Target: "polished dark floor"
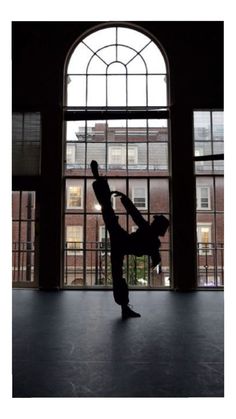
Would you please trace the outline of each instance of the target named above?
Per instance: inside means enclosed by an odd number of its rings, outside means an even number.
[[[224,397],[223,338],[223,291],[201,291],[190,293],[180,293],[168,291],[131,291],[130,298],[134,308],[142,314],[141,318],[121,320],[119,307],[113,302],[112,293],[104,291],[64,291],[48,292],[32,290],[13,290],[13,397]]]

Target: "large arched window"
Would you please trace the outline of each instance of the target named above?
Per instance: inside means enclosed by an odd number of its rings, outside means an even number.
[[[161,213],[169,217],[170,213],[169,198],[168,74],[165,60],[161,50],[154,41],[145,34],[135,29],[121,26],[113,26],[97,30],[79,41],[68,58],[65,75],[65,99],[64,108],[65,130],[65,198],[64,235],[65,244],[64,253],[64,286],[111,286],[109,237],[104,225],[92,188],[92,178],[90,168],[92,158],[98,161],[102,174],[106,176],[112,189],[120,190],[128,195],[148,220],[152,220],[152,215]],[[170,286],[170,274],[169,233],[164,238],[161,249],[162,255],[162,272],[151,271],[148,257],[126,257],[125,274],[130,286],[161,287]],[[136,227],[125,211],[117,197],[113,203],[121,224],[130,233]]]

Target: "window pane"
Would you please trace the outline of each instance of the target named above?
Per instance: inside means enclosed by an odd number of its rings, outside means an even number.
[[[104,76],[88,76],[88,91],[87,106],[105,106],[106,104],[106,77]]]
[[[167,87],[166,76],[148,76],[148,105],[151,106],[166,106],[167,104]]]
[[[222,177],[216,177],[215,180],[215,185],[216,203],[216,211],[224,211],[224,178]]]
[[[115,61],[116,61],[116,49],[114,45],[110,46],[106,46],[102,49],[97,52],[98,56],[103,59],[106,63],[108,65],[109,65]],[[105,73],[106,71],[106,67],[104,72]]]
[[[91,50],[86,46],[82,43],[79,43],[73,52],[70,59],[67,71],[67,74],[85,74],[87,65],[90,59],[93,54]]]
[[[12,171],[13,175],[40,175],[40,167],[41,159],[40,161],[41,145],[41,116],[39,112],[27,113],[13,113],[12,124]]]
[[[150,182],[150,212],[155,214],[156,213],[160,213],[162,214],[169,213],[169,184],[168,179],[151,179]]]
[[[139,51],[146,45],[150,42],[150,39],[145,35],[135,30],[127,28],[118,28],[118,43],[126,45],[127,44],[131,47],[132,47],[137,51]]]
[[[207,141],[211,140],[211,136],[210,119],[210,112],[200,112],[196,111],[195,113],[194,111],[194,140],[197,141]]]
[[[120,61],[126,65],[134,56],[136,52],[127,45],[119,45],[117,48],[117,60]],[[128,66],[128,70],[129,72],[129,68]],[[126,42],[127,44],[127,39]]]
[[[65,257],[64,261],[65,267],[65,284],[73,286],[82,286],[84,281],[83,278],[83,233],[84,217],[80,215],[75,215],[71,214],[65,216]]]
[[[166,67],[164,59],[158,47],[152,42],[141,52],[141,54],[147,65],[148,71],[148,73],[166,73]]]
[[[168,142],[168,133],[167,120],[149,120],[148,123],[148,139],[150,142],[159,141],[164,142]]]
[[[107,80],[108,103],[108,106],[125,106],[126,104],[126,76],[124,75],[108,75]]]
[[[213,140],[216,141],[223,141],[224,137],[224,116],[222,111],[220,112],[212,112],[213,133]]]
[[[87,72],[89,74],[105,74],[106,72],[106,65],[104,61],[103,62],[101,58],[98,58],[102,56],[101,55],[99,52],[99,57],[95,55],[92,58],[89,64],[88,63]]]
[[[128,76],[128,106],[146,106],[147,102],[146,87],[146,77],[144,76],[135,75],[133,76]],[[137,88],[138,85],[138,90]]]
[[[149,143],[149,170],[161,172],[166,173],[168,170],[168,145],[169,144],[160,142],[161,143]]]
[[[35,274],[35,200],[36,194],[32,191],[14,191],[12,194],[12,276],[13,286],[16,286],[24,281],[24,286],[32,286],[32,283],[36,281]]]
[[[86,77],[84,76],[74,76],[70,75],[67,79],[67,106],[85,106],[86,92]]]
[[[82,209],[83,207],[83,200],[84,202],[83,195],[83,181],[79,179],[67,179],[66,182],[66,208],[70,210],[75,210]]]
[[[141,210],[144,210],[148,208],[147,184],[147,179],[130,179],[129,184],[129,195],[131,199],[137,208]]]
[[[134,73],[135,74],[145,74],[147,73],[147,69],[145,65],[145,61],[142,59],[140,55],[138,55],[128,63],[127,67],[128,71],[128,74]]]
[[[111,44],[115,43],[115,37],[116,31],[114,27],[112,28],[107,28],[99,30],[89,35],[85,38],[84,38],[83,42],[87,45],[95,52],[99,49],[101,48],[108,43]]]
[[[85,122],[83,121],[66,121],[66,141],[85,141]]]

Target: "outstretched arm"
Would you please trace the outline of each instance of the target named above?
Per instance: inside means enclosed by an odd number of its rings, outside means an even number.
[[[121,197],[121,201],[127,212],[132,218],[135,223],[138,227],[142,227],[142,226],[146,225],[147,222],[141,214],[139,210],[138,210],[130,199],[124,194],[121,192],[115,191],[111,193],[113,193],[116,195],[114,196],[119,196]]]

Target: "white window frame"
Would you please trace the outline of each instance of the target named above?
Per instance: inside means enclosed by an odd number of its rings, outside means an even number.
[[[199,235],[202,235],[201,229],[204,228],[208,228],[209,230],[208,235],[209,235],[208,239],[208,243],[212,243],[212,223],[208,222],[198,222],[197,225],[197,239],[199,255],[203,256],[207,255],[208,256],[212,255],[212,250],[210,246],[207,251],[203,250],[204,248],[202,242],[203,244],[202,236]],[[200,243],[202,244],[199,244]]]
[[[211,208],[211,203],[210,186],[208,185],[197,185],[196,191],[197,199],[197,210],[210,210]],[[207,203],[207,207],[202,206],[202,199],[205,199],[203,198],[202,197],[202,189],[207,189],[207,198],[208,202]]]
[[[134,165],[138,164],[138,148],[137,146],[129,145],[128,146],[128,165]],[[134,151],[134,162],[130,162],[130,152],[131,150]]]
[[[111,165],[126,165],[126,145],[124,144],[120,145],[110,145],[108,148],[108,164]],[[134,165],[138,164],[138,147],[133,145],[128,145],[128,165]],[[118,162],[114,162],[113,160],[112,151],[114,151],[114,149],[120,150],[120,161]],[[133,153],[134,151],[134,161],[132,162],[130,162],[130,155],[131,149]]]
[[[82,251],[78,250],[83,248],[83,227],[79,225],[67,225],[66,228],[66,233],[67,251],[67,255],[70,256],[80,256],[82,255]],[[77,234],[76,232],[75,236],[78,235],[79,240],[70,240],[71,234],[70,229],[72,229],[72,228],[76,230],[77,228]],[[67,242],[73,242],[77,244],[78,242],[78,247],[76,244],[75,249],[69,250],[71,248],[67,245],[70,244]],[[76,253],[75,251],[76,248]]]
[[[71,210],[83,209],[83,186],[81,184],[77,183],[68,183],[66,186],[66,209]],[[70,188],[72,187],[76,187],[80,188],[80,192],[81,204],[82,205],[74,206],[69,205],[70,197]]]
[[[113,145],[108,147],[108,164],[111,165],[125,165],[126,163],[125,154],[126,148],[125,150],[125,145]],[[116,149],[120,151],[120,161],[114,161],[113,158],[112,152]]]
[[[147,187],[143,184],[141,185],[132,185],[132,200],[134,204],[138,209],[143,210],[147,210]],[[135,201],[136,196],[135,195],[135,189],[144,189],[144,196],[140,197],[145,199],[145,206],[141,206],[141,207],[137,205],[137,203]]]

